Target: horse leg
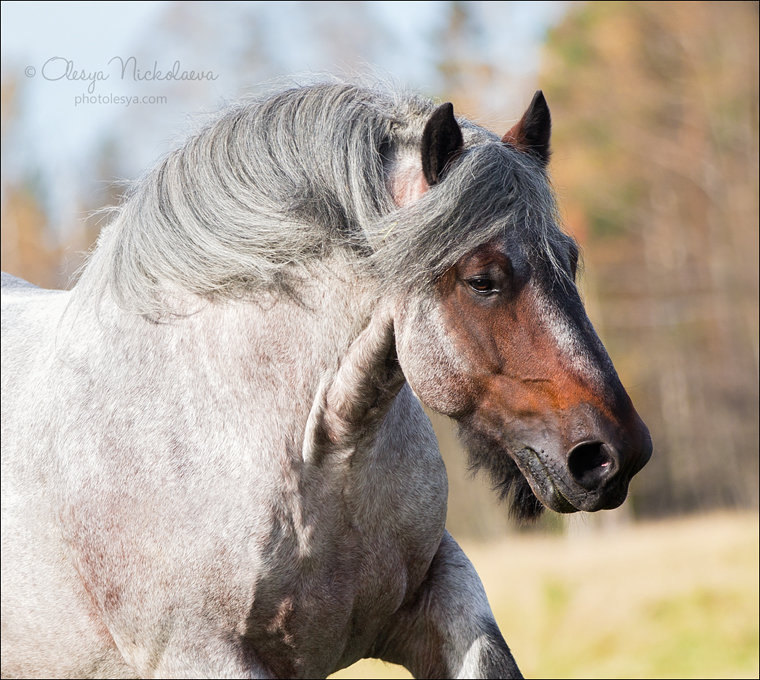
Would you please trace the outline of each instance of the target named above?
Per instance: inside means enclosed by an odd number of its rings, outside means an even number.
[[[369,656],[405,666],[415,677],[460,678],[523,678],[496,624],[481,582],[471,563],[449,533],[445,532],[425,579],[414,598],[400,609],[378,638]]]

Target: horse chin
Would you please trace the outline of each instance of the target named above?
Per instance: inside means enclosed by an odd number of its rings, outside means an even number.
[[[537,520],[543,512],[545,506],[553,509],[553,505],[539,500],[531,484],[511,457],[499,442],[459,422],[459,437],[468,453],[470,469],[474,471],[482,469],[487,472],[492,482],[493,490],[497,492],[501,500],[508,504],[510,516],[520,522],[531,522]]]
[[[508,503],[510,516],[521,522],[536,521],[546,507],[558,513],[572,513],[581,510],[564,496],[554,478],[533,449],[523,448],[516,452],[514,458],[500,442],[460,422],[459,437],[468,452],[471,470],[485,470],[491,479],[495,491],[499,494],[500,498]]]

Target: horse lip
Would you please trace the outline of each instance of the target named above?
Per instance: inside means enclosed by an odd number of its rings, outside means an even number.
[[[559,513],[571,513],[581,511],[592,512],[603,509],[610,510],[618,507],[626,500],[628,489],[627,483],[607,489],[603,496],[586,492],[574,501],[567,497],[572,496],[568,491],[563,492],[560,487],[561,480],[557,480],[555,476],[551,474],[548,467],[542,459],[539,452],[529,447],[525,447],[518,452],[517,459],[518,465],[538,499],[552,510]]]
[[[549,471],[537,451],[525,446],[517,455],[519,468],[527,467],[522,471],[533,491],[542,503],[554,511],[560,513],[573,513],[580,510],[563,494],[554,478]]]

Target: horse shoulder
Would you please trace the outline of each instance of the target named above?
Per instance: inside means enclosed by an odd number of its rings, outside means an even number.
[[[59,349],[66,344],[61,320],[70,300],[70,292],[43,289],[3,273],[2,278],[2,494],[3,503],[2,559],[2,675],[9,677],[33,676],[42,677],[132,677],[99,618],[62,541],[59,521],[61,488],[58,477],[57,441],[56,425],[63,411],[57,399],[60,362]]]
[[[447,478],[430,421],[406,382],[396,359],[392,316],[378,309],[364,330],[350,346],[334,374],[323,378],[307,421],[303,447],[303,456],[306,469],[330,464],[331,459],[349,461],[349,467],[339,472],[347,477],[349,498],[353,505],[353,520],[367,528],[365,541],[387,541],[385,553],[399,555],[402,570],[410,570],[411,584],[419,579],[440,540],[445,519],[447,492]],[[381,572],[384,565],[376,565]]]

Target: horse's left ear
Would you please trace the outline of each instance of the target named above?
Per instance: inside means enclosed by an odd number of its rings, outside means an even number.
[[[423,132],[421,152],[422,168],[425,179],[430,186],[437,184],[441,179],[447,165],[463,148],[463,138],[461,130],[453,114],[453,105],[449,103],[444,103],[435,110],[426,124]]]
[[[539,159],[544,167],[548,164],[550,153],[550,147],[551,119],[550,112],[542,91],[538,90],[535,94],[528,108],[519,121],[502,137],[502,142],[513,146],[519,150],[531,153]]]

